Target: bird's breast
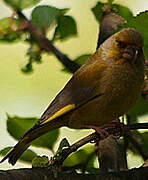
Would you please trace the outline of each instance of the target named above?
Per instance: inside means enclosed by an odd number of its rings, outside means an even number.
[[[98,82],[97,86],[96,91],[101,92],[103,92],[102,95],[85,104],[81,107],[71,113],[69,117],[69,127],[76,128],[82,128],[86,126],[84,125],[90,125],[101,126],[119,118],[122,115],[128,112],[133,106],[136,102],[140,94],[140,92],[143,82],[143,72],[139,73],[135,72],[129,65],[122,66],[124,65],[118,65],[116,66],[110,66],[102,76],[102,77]]]

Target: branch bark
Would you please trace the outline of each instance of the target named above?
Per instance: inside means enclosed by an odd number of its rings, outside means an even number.
[[[128,136],[127,137],[130,143],[132,143],[134,147],[142,157],[144,161],[145,160],[148,159],[148,153],[146,154],[143,150],[141,143],[140,145],[139,143],[131,133],[130,133],[126,135]]]
[[[125,159],[123,148],[123,143],[116,137],[112,135],[110,135],[110,136],[102,141],[98,142],[95,147],[96,147],[96,154],[98,158],[99,164],[99,168],[100,172],[104,172],[117,171],[125,170],[129,169],[127,167],[126,157]]]
[[[0,174],[0,179],[3,180],[13,180],[11,179],[20,180],[48,180],[46,179],[55,180],[66,180],[64,179],[73,180],[77,179],[80,180],[93,180],[91,179],[98,180],[129,180],[127,179],[134,180],[147,180],[148,178],[148,167],[141,167],[139,168],[135,168],[130,170],[117,172],[102,173],[94,174],[82,174],[74,173],[70,172],[70,173],[54,171],[47,168],[42,168],[18,169],[3,171],[1,169]]]
[[[101,172],[107,172],[110,170],[116,171],[123,170],[127,169],[127,166],[126,147],[123,147],[123,142],[120,141],[122,140],[116,139],[116,141],[113,137],[109,137],[109,138],[102,141],[98,143],[96,143],[96,154],[98,158],[99,163]],[[109,3],[105,3],[102,9],[103,13],[101,22],[100,22],[98,39],[97,46],[97,50],[103,42],[112,35],[112,32],[116,30],[125,23],[126,23],[125,19],[119,15],[115,9],[113,9]]]
[[[128,133],[125,137],[125,138],[127,142],[127,148],[129,144],[128,143],[130,142],[141,156],[145,162],[146,159],[148,159],[148,153],[145,153],[143,147],[143,145],[139,143],[138,139],[134,136],[134,132],[132,135],[132,133]],[[131,124],[131,119],[130,115],[127,114],[126,117],[127,120],[127,124]]]
[[[108,4],[104,4],[104,6],[102,10],[103,12],[102,21],[100,22],[99,31],[97,46],[97,50],[101,44],[108,38],[112,35],[112,32],[116,30],[126,22],[122,17],[118,14],[117,13],[114,9],[111,8],[110,4],[106,3]]]
[[[80,65],[70,59],[67,55],[63,53],[50,42],[44,34],[45,33],[43,33],[36,27],[35,26],[35,25],[30,22],[32,21],[29,21],[23,13],[19,11],[16,12],[19,18],[23,21],[24,21],[25,26],[26,24],[25,29],[29,32],[30,32],[31,35],[34,39],[37,44],[41,49],[46,51],[47,52],[52,52],[63,65],[72,73],[74,73],[80,66]]]
[[[99,177],[99,180],[114,180],[112,179],[119,180],[123,180],[127,179],[134,180],[147,180],[148,178],[148,167],[143,167],[135,169],[127,170],[128,171],[111,172],[107,173],[91,174],[79,174],[71,172],[67,173],[65,172],[61,172],[57,171],[58,168],[54,169],[54,167],[57,167],[62,164],[65,159],[72,153],[76,151],[79,148],[86,144],[91,142],[91,143],[102,139],[101,138],[97,133],[93,133],[75,143],[66,149],[63,149],[61,153],[57,155],[50,161],[50,165],[48,167],[44,168],[40,168],[22,169],[16,169],[12,170],[0,171],[0,179],[3,180],[12,180],[13,178],[16,180],[30,180],[28,179],[35,180],[41,180],[39,179],[45,180],[49,179],[53,180],[58,178],[58,180],[63,180],[68,178],[70,180],[80,179],[81,180],[85,179],[90,180],[93,178],[97,180]],[[126,129],[125,133],[128,133],[128,130],[144,129],[148,129],[148,123],[139,123],[135,124],[125,125]],[[117,126],[118,127],[105,127],[104,129],[110,134],[117,134],[121,133],[121,128]]]
[[[50,160],[50,165],[62,165],[62,164],[67,157],[72,153],[76,151],[81,147],[88,143],[97,142],[101,140],[101,136],[95,132],[96,133],[93,133],[89,135],[78,141],[72,145],[67,148],[62,150],[61,153],[58,154],[54,156],[55,157]],[[125,134],[128,133],[129,130],[144,129],[148,129],[148,123],[137,123],[135,124],[125,125],[125,127],[126,131],[124,132]],[[121,133],[121,130],[122,132],[121,128],[116,126],[114,127],[107,127],[103,129],[108,132],[111,135],[115,135],[120,133],[122,134],[120,135],[124,135],[123,132]]]
[[[128,135],[124,137],[124,141],[117,140],[116,143],[111,137],[107,142],[108,142],[107,146],[106,140],[106,139],[100,143],[97,143],[96,146],[97,151],[96,152],[99,159],[99,163],[102,171],[112,169],[114,166],[114,170],[117,170],[117,167],[119,167],[119,170],[125,169],[127,168],[127,161],[126,154],[129,141],[131,142],[143,158],[145,160],[147,157],[143,151],[140,145],[136,140],[137,139],[132,138],[132,135],[128,134]],[[126,20],[118,14],[116,10],[112,8],[110,4],[109,3],[105,3],[103,9],[102,8],[103,14],[102,19],[100,23],[99,30],[98,40],[97,45],[97,50],[101,44],[108,38],[112,35],[112,32],[116,30],[121,26],[126,23]],[[141,93],[145,100],[146,99],[148,98],[148,81],[147,78],[145,81],[145,85]],[[114,152],[110,153],[108,152],[113,150],[112,148],[112,150],[108,148],[109,146],[108,145],[111,144],[114,143]],[[120,150],[119,143],[123,147],[120,152],[121,153],[116,153]],[[145,77],[148,77],[147,68],[147,66],[146,68]],[[114,158],[114,162],[113,159],[113,154],[117,154],[115,155],[119,157]],[[115,161],[115,159],[123,159],[119,162],[120,161]],[[98,155],[101,154],[101,155],[103,158],[102,158]],[[108,159],[106,162],[105,157]],[[148,64],[148,62],[147,61],[146,65]],[[124,147],[123,145],[124,143]]]

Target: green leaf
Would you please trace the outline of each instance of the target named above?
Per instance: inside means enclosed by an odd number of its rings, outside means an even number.
[[[124,19],[128,20],[133,17],[133,14],[130,9],[124,6],[119,5],[115,4],[112,4],[111,7],[112,12],[114,12],[118,14],[124,18]],[[97,21],[100,22],[102,19],[103,15],[103,11],[104,3],[98,2],[95,7],[91,9]],[[110,3],[111,1],[110,5],[113,1],[111,0]]]
[[[17,31],[18,21],[19,20],[9,17],[5,18],[4,18],[0,20],[0,41],[3,42],[13,42],[19,39],[21,34],[21,33]]]
[[[33,72],[33,68],[32,63],[30,60],[25,66],[21,68],[21,71],[26,74],[31,74]]]
[[[36,156],[32,161],[32,167],[47,167],[49,164],[49,160],[47,156]]]
[[[94,147],[92,146],[87,146],[84,148],[79,150],[75,153],[74,153],[67,158],[64,162],[64,166],[74,166],[78,164],[83,164],[84,162],[84,165],[89,155],[93,152],[94,152]],[[91,164],[93,164],[92,162]]]
[[[30,128],[37,122],[38,118],[30,117],[28,118],[16,116],[11,116],[7,115],[8,119],[7,117],[7,129],[11,136],[13,136],[16,140],[20,140],[18,139]]]
[[[53,151],[53,147],[55,143],[59,136],[59,129],[58,129],[51,131],[35,140],[32,144],[34,146],[38,147],[47,148]]]
[[[104,7],[104,3],[98,2],[95,7],[94,7],[91,9],[97,21],[100,22],[102,19],[103,13],[103,9],[102,8]]]
[[[139,14],[135,17],[134,17],[128,21],[128,23],[123,27],[131,27],[136,29],[140,32],[142,33],[144,41],[144,52],[147,59],[148,57],[148,28],[147,30],[148,24],[148,11],[144,11],[146,12],[143,12]]]
[[[142,98],[141,97],[135,106],[129,113],[130,116],[131,114],[131,118],[133,116],[134,117],[143,116],[141,115],[146,115],[148,112],[148,101],[147,101]]]
[[[92,55],[90,54],[84,54],[80,56],[75,59],[74,61],[79,64],[82,65],[87,61],[85,60],[89,60],[87,59]]]
[[[108,0],[108,3],[111,4],[115,1],[113,0]]]
[[[91,55],[92,54],[86,54],[82,55],[78,57],[74,60],[75,62],[81,65],[83,65],[86,61]],[[66,72],[71,73],[67,68],[63,68],[62,71]]]
[[[143,132],[145,133],[141,133],[142,137],[142,142],[144,152],[147,154],[148,157],[148,132]]]
[[[65,40],[66,38],[70,38],[69,37],[77,35],[77,28],[75,20],[70,16],[62,16],[58,18],[58,22],[57,22],[58,24],[55,31],[54,38],[52,39],[58,40],[56,39]]]
[[[20,10],[31,7],[35,5],[41,1],[42,0],[4,0],[6,3],[12,7],[17,10]]]
[[[127,7],[116,4],[113,4],[112,7],[113,9],[117,10],[117,13],[126,20],[129,21],[133,16],[133,15],[132,11],[128,8]]]
[[[38,6],[33,10],[32,15],[32,20],[33,24],[35,24],[41,31],[46,32],[46,31],[58,18],[59,17],[65,14],[68,10],[69,9],[60,9],[50,6]]]
[[[28,149],[21,155],[20,160],[22,161],[31,163],[33,158],[34,158],[38,155],[33,151]],[[3,156],[7,154],[13,147],[7,147],[5,148],[0,151],[0,155]]]
[[[63,139],[62,139],[56,152],[56,154],[57,154],[61,153],[64,148],[68,148],[70,145],[67,139],[65,138]]]
[[[94,153],[89,161],[88,165],[87,166],[87,171],[91,173],[97,173],[99,172],[99,169],[94,167],[94,163],[97,158],[96,154]],[[98,172],[96,172],[96,171],[97,171]]]
[[[146,59],[148,59],[148,45],[146,40],[144,38],[144,54]]]
[[[7,129],[10,135],[17,140],[19,140],[22,135],[28,130],[37,122],[38,118],[32,117],[23,117],[13,116],[13,117],[8,115],[7,124]],[[35,140],[32,143],[33,146],[47,148],[51,150],[53,149],[53,145],[54,145],[59,135],[59,131],[58,129],[50,132],[49,132]]]
[[[30,44],[30,48],[28,49],[26,54],[28,58],[28,60],[27,64],[23,67],[21,69],[22,72],[26,74],[29,74],[33,72],[33,64],[34,62],[39,64],[40,63],[41,63],[42,52],[40,48],[35,44],[31,42],[29,42]]]

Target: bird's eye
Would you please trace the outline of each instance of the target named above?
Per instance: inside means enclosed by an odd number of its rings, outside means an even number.
[[[125,48],[126,47],[126,43],[122,41],[118,41],[118,43],[121,48]]]

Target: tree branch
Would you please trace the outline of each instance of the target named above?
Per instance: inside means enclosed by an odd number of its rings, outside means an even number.
[[[51,165],[61,165],[68,156],[72,153],[76,151],[81,147],[88,143],[97,142],[95,141],[100,141],[101,139],[100,135],[95,132],[96,133],[93,133],[78,141],[72,145],[67,148],[62,150],[62,152],[56,155],[52,158],[51,157],[50,164]],[[125,125],[125,129],[127,129],[125,133],[124,131],[125,135],[128,131],[129,130],[144,129],[148,129],[148,123],[137,123],[135,124]],[[110,134],[115,135],[120,133],[121,135],[121,128],[116,126],[114,127],[107,127],[103,129],[108,132],[110,135],[112,135]],[[123,132],[122,135],[124,135]]]
[[[99,166],[101,171],[104,172],[106,171],[107,172],[112,169],[113,170],[115,171],[120,170],[127,169],[127,166],[126,149],[121,147],[123,145],[122,144],[119,139],[118,141],[116,138],[116,140],[112,137],[110,137],[106,139],[98,143],[97,142],[95,146],[96,148],[96,155],[98,156]],[[97,47],[96,49],[98,49],[103,42],[112,35],[112,32],[116,30],[126,22],[123,17],[120,16],[117,12],[109,3],[105,3],[102,9],[103,15],[102,13],[101,21],[99,27],[99,32],[98,36]]]
[[[39,179],[46,180],[48,179],[53,180],[57,180],[55,179],[62,180],[66,180],[64,179],[73,180],[77,179],[80,180],[93,180],[91,179],[98,180],[96,179],[103,180],[123,180],[127,179],[134,180],[147,180],[148,178],[148,167],[139,167],[141,168],[136,168],[124,171],[114,172],[103,173],[93,174],[86,174],[74,173],[70,172],[70,173],[63,172],[59,172],[51,169],[45,168],[32,168],[28,169],[26,168],[22,169],[6,170],[7,171],[0,170],[0,179],[3,180],[13,180],[11,179],[20,180],[41,180]]]
[[[34,39],[38,45],[41,49],[46,51],[47,52],[52,52],[65,67],[72,73],[74,73],[80,66],[80,65],[73,61],[66,55],[63,53],[50,42],[50,40],[48,40],[44,34],[44,33],[41,32],[38,28],[34,26],[35,25],[31,23],[21,11],[18,11],[16,12],[18,16],[21,20],[23,20],[26,25],[25,27],[27,31],[29,31],[31,35]]]
[[[142,147],[140,143],[137,141],[133,135],[129,133],[128,135],[127,133],[127,137],[130,142],[131,143],[132,143],[134,147],[142,157],[144,161],[145,160],[148,159],[148,155],[144,152]]]
[[[100,22],[98,39],[97,46],[97,50],[101,44],[108,38],[112,35],[112,32],[116,30],[121,26],[126,23],[126,20],[118,14],[116,10],[112,8],[110,4],[109,3],[105,3],[102,9],[103,13],[101,22]],[[131,133],[130,133],[125,136],[124,137],[124,141],[122,141],[122,143],[119,140],[117,141],[121,146],[124,142],[124,145],[121,151],[119,152],[123,151],[123,160],[118,164],[120,168],[122,163],[123,166],[127,161],[126,154],[129,141],[131,142],[143,158],[144,160],[148,157],[147,156],[144,152],[143,149],[137,140],[133,137]],[[110,169],[110,167],[107,167],[107,163],[109,162],[109,158],[110,156],[110,161],[113,161],[110,163],[112,167],[114,162],[117,167],[117,163],[111,159],[113,158],[113,157],[111,153],[108,153],[108,161],[105,160],[105,158],[103,158],[102,162],[99,160],[100,167],[102,163],[104,165],[106,169]],[[144,99],[148,99],[148,79],[145,79],[145,85],[141,93],[144,98]],[[106,154],[102,154],[106,152],[104,151],[102,151],[100,147],[100,142],[98,145],[98,152],[99,154],[99,151],[102,156],[106,156]],[[148,77],[148,70],[147,72],[148,66],[148,62],[146,61],[145,73],[145,77]],[[101,141],[101,144],[104,149],[106,145],[106,139],[103,141]],[[116,159],[120,159],[121,158],[120,156]],[[116,146],[118,147],[120,145]],[[117,151],[118,148],[116,148]],[[103,143],[104,141],[104,145]],[[109,141],[108,143],[110,143]],[[115,154],[117,154],[116,152]],[[99,157],[100,159],[100,156]]]
[[[111,6],[109,3],[106,3],[102,9],[103,13],[101,23],[100,21],[99,32],[97,46],[97,50],[103,42],[112,35],[112,32],[116,30],[126,22],[123,17],[122,17],[118,14],[117,13],[114,8],[113,10]]]
[[[142,157],[144,161],[147,159],[148,159],[148,154],[145,153],[143,149],[143,145],[139,143],[137,139],[135,139],[137,138],[133,136],[135,135],[131,133],[127,133],[129,134],[126,134],[125,138],[128,142],[129,143],[130,142]],[[127,114],[126,116],[127,120],[127,124],[131,124],[131,119],[130,115]],[[128,143],[127,146],[128,148]]]

